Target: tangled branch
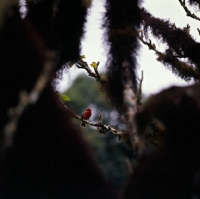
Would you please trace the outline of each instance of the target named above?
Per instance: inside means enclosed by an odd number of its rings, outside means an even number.
[[[187,7],[185,3],[185,0],[179,0],[179,1],[181,5],[184,9],[187,15],[188,16],[192,18],[200,21],[200,18],[198,17],[193,13],[191,13],[191,12]]]
[[[155,52],[157,55],[161,55],[164,53],[162,53],[156,49],[155,43],[154,45],[151,41],[150,39],[149,42],[145,41],[143,37],[143,31],[139,31],[137,35],[141,42],[147,46],[150,48],[148,49],[155,51]]]
[[[199,73],[198,69],[196,69],[191,65],[182,61],[181,61],[177,58],[187,58],[184,56],[180,56],[174,55],[171,49],[166,50],[165,54],[157,50],[155,44],[152,43],[150,39],[149,42],[145,41],[143,37],[143,33],[144,32],[140,31],[140,35],[138,32],[138,37],[142,43],[149,47],[149,49],[154,51],[157,55],[158,56],[157,60],[167,66],[170,66],[170,68],[172,71],[174,73],[184,80],[187,81],[191,80],[192,77],[195,80],[199,80]]]

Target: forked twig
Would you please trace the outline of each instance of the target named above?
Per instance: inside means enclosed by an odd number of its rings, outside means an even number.
[[[191,12],[186,5],[185,0],[179,0],[179,1],[181,5],[184,9],[187,15],[188,16],[192,18],[200,21],[200,18],[198,17],[193,13],[191,13]]]

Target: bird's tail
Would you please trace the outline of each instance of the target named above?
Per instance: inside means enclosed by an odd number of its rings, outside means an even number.
[[[85,128],[85,124],[86,126],[85,122],[82,122],[80,126],[81,128]]]

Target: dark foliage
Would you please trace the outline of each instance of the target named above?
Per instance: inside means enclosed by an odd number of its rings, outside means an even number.
[[[186,199],[190,198],[195,195],[195,177],[198,178],[198,174],[195,176],[195,170],[190,170],[190,166],[188,169],[188,164],[185,160],[181,160],[176,156],[172,157],[167,153],[155,153],[151,155],[145,160],[141,160],[130,182],[129,186],[126,190],[125,197],[127,199],[160,199]]]
[[[78,60],[80,53],[80,43],[82,35],[84,31],[84,22],[86,21],[87,7],[83,4],[82,0],[58,0],[60,1],[52,0],[41,0],[41,1],[30,3],[29,8],[29,12],[27,18],[33,23],[34,27],[42,37],[47,47],[54,50],[58,50],[60,54],[60,59],[59,68],[65,64],[70,61],[74,61]]]
[[[69,115],[63,108],[56,93],[54,92],[50,81],[40,97],[39,101],[35,105],[30,105],[20,118],[12,147],[8,148],[0,158],[0,197],[3,199],[26,199],[47,198],[51,199],[68,198],[72,199],[87,198],[109,198],[116,198],[110,189],[110,187],[95,163],[85,142],[81,136],[79,131],[73,126],[71,121],[68,116]],[[35,83],[43,67],[45,56],[45,49],[42,38],[37,33],[28,19],[22,20],[17,12],[10,10],[7,18],[1,30],[0,35],[0,108],[1,118],[0,122],[1,136],[1,143],[4,139],[2,134],[4,126],[8,120],[7,113],[9,107],[14,107],[18,102],[19,92],[23,90],[29,92]]]
[[[183,88],[179,87],[173,87],[162,92],[151,99],[137,116],[139,128],[142,134],[144,133],[145,127],[148,123],[150,118],[154,117],[159,119],[164,125],[167,130],[163,149],[158,152],[155,152],[148,156],[143,158],[135,171],[128,188],[126,191],[126,198],[137,198],[135,199],[150,198],[158,199],[165,198],[190,198],[195,195],[199,195],[199,171],[200,163],[199,159],[200,149],[200,127],[198,124],[200,123],[199,84]]]
[[[70,61],[74,61],[78,59],[80,55],[80,47],[81,37],[83,33],[84,27],[84,22],[86,21],[87,7],[84,6],[82,0],[75,0],[77,1],[71,0],[60,0],[58,4],[58,11],[56,15],[56,19],[55,24],[56,32],[60,40],[61,45],[61,64],[63,64],[70,60]]]
[[[34,27],[34,28],[42,38],[45,43],[45,46],[50,49],[57,49],[59,48],[58,39],[56,37],[54,21],[55,21],[55,17],[54,17],[56,13],[53,12],[53,5],[55,4],[55,0],[42,0],[37,2],[33,1],[34,2],[31,1],[28,5],[28,13],[26,17],[32,24]]]
[[[172,24],[168,21],[153,17],[153,16],[143,9],[142,10],[142,16],[144,28],[145,33],[146,31],[150,30],[152,34],[163,42],[166,43],[173,52],[180,57],[187,57],[190,61],[194,63],[197,70],[198,69],[199,71],[200,65],[200,58],[198,53],[200,49],[200,43],[196,42],[187,31],[185,31],[179,28],[176,28],[174,24]]]
[[[1,52],[0,61],[0,98],[0,115],[2,113],[1,122],[5,122],[5,118],[8,108],[16,106],[18,102],[18,95],[21,90],[25,90],[29,92],[37,79],[43,64],[45,51],[43,43],[38,35],[34,31],[31,25],[26,21],[22,22],[22,21],[18,15],[14,13],[18,11],[12,11],[13,18],[8,16],[4,23],[7,24],[3,27],[3,31],[0,32],[0,54]],[[34,60],[34,62],[30,62],[30,60]],[[2,123],[1,124],[1,131],[2,129]],[[32,46],[32,48],[29,47]]]
[[[110,46],[109,56],[107,65],[108,65],[108,79],[105,87],[107,91],[108,96],[110,96],[112,103],[117,106],[118,109],[121,109],[122,99],[123,95],[122,92],[123,88],[122,83],[122,75],[124,70],[128,70],[131,77],[134,89],[136,90],[137,85],[135,72],[137,63],[136,64],[136,59],[138,46],[138,42],[136,34],[136,27],[138,27],[140,23],[140,18],[139,5],[140,1],[136,0],[137,1],[125,0],[126,1],[118,0],[106,0],[106,13],[105,18],[106,22],[105,24],[107,41]],[[129,64],[128,68],[123,69],[123,64],[126,60]]]
[[[190,81],[191,79],[198,80],[199,80],[199,70],[194,67],[193,65],[189,65],[189,64],[180,60],[175,56],[173,54],[171,50],[169,49],[165,51],[165,54],[160,54],[157,60],[161,62],[165,65],[175,74],[179,77],[185,80],[186,81]]]

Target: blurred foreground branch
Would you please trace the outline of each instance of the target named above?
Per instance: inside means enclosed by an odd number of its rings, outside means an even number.
[[[0,3],[0,31],[3,25],[4,21],[5,18],[12,6],[17,5],[19,0],[1,0]]]
[[[13,138],[14,135],[17,129],[19,119],[26,109],[30,104],[35,104],[38,100],[47,83],[48,83],[51,78],[57,62],[57,55],[53,52],[51,51],[47,53],[47,57],[45,62],[44,65],[43,70],[39,76],[38,79],[33,87],[32,91],[29,94],[25,91],[24,90],[19,93],[19,102],[17,106],[8,110],[8,116],[9,118],[7,123],[4,127],[4,141],[2,149],[5,151],[5,149],[12,146]]]

